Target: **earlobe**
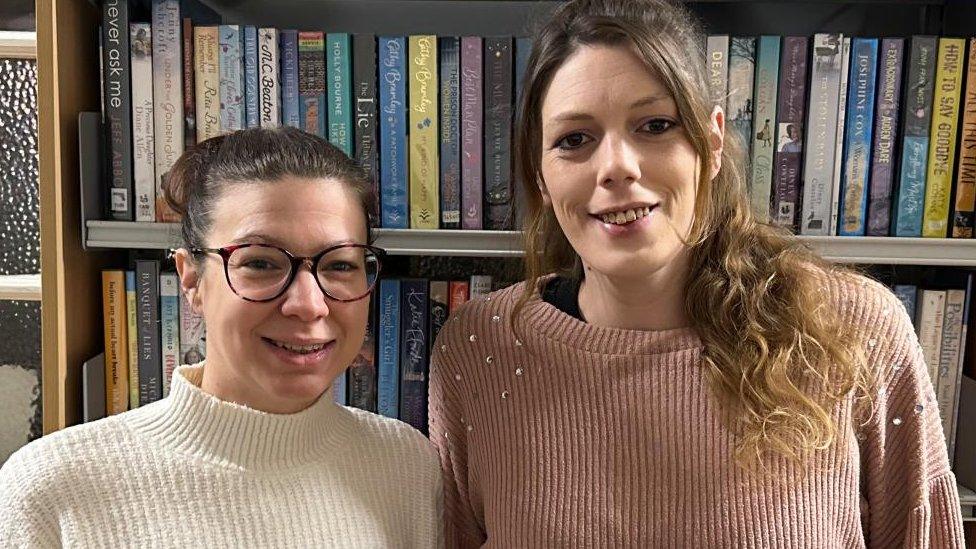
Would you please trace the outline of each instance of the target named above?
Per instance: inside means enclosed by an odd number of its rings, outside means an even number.
[[[540,194],[543,204],[547,207],[551,206],[551,198],[548,192],[544,181],[540,176],[537,182],[537,186],[540,192]]]
[[[722,165],[722,155],[724,148],[724,135],[725,127],[724,112],[720,106],[715,106],[710,117],[709,139],[711,150],[711,166],[710,179],[714,179],[717,175]]]

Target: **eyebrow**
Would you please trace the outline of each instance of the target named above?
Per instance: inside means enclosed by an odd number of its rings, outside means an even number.
[[[592,120],[594,117],[588,113],[569,111],[555,116],[550,119],[555,122],[566,121],[581,121]],[[672,99],[670,95],[654,95],[645,97],[634,102],[629,107],[630,110],[649,106],[661,101]]]
[[[253,243],[268,244],[283,248],[288,249],[284,242],[272,236],[256,231],[249,231],[234,238],[233,241],[237,243]],[[346,239],[327,242],[320,248],[323,250],[336,246],[346,244],[354,244],[359,243],[352,239]]]

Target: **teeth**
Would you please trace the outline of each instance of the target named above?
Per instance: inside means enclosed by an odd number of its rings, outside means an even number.
[[[613,212],[601,215],[603,222],[613,224],[625,224],[644,217],[650,214],[651,207],[642,207],[619,212]]]
[[[304,354],[315,352],[324,348],[325,344],[303,345],[293,345],[271,340],[277,346],[284,349]]]

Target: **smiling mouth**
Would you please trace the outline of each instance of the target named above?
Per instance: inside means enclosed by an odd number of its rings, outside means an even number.
[[[323,343],[304,345],[299,345],[291,344],[267,338],[262,338],[266,341],[280,348],[299,354],[311,354],[320,351],[326,347],[329,343]]]
[[[650,215],[651,211],[658,206],[653,205],[614,212],[610,212],[602,214],[590,214],[595,218],[605,223],[615,225],[623,225]]]

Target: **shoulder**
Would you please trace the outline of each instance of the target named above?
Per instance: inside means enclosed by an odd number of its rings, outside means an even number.
[[[840,270],[836,271],[819,271],[815,274],[822,280],[820,291],[825,293],[826,303],[838,313],[843,324],[865,328],[869,331],[885,330],[887,328],[904,328],[906,323],[910,326],[911,322],[903,305],[889,288],[881,283],[866,276],[852,271]]]
[[[526,282],[520,282],[491,293],[486,296],[473,299],[466,302],[453,312],[438,335],[438,341],[447,344],[460,342],[475,333],[483,333],[488,326],[493,323],[498,323],[506,319],[514,310],[523,293]]]
[[[428,475],[438,479],[439,467],[437,455],[428,438],[409,425],[401,421],[370,412],[350,407],[342,407],[348,420],[353,424],[355,433],[353,445],[359,446],[360,455],[390,462],[379,465],[393,465],[401,470],[424,476]]]

